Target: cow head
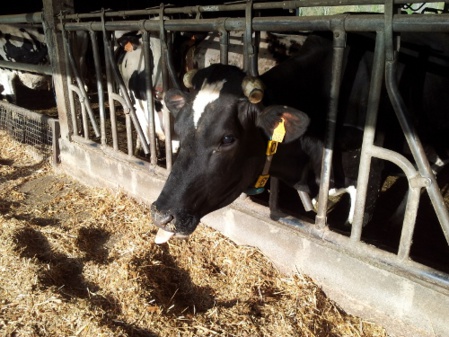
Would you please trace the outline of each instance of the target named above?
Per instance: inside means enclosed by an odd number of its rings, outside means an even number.
[[[187,84],[192,90],[188,93],[175,89],[169,90],[164,97],[167,106],[175,118],[174,128],[180,139],[180,147],[176,161],[161,193],[151,207],[153,221],[160,229],[156,238],[156,243],[162,243],[168,240],[171,236],[186,237],[194,231],[202,217],[233,202],[238,196],[254,183],[261,173],[266,160],[267,141],[282,118],[286,129],[285,142],[290,142],[303,135],[307,128],[309,119],[303,112],[289,107],[276,105],[264,107],[262,103],[264,89],[259,79],[249,77],[237,67],[217,64],[198,71]]]

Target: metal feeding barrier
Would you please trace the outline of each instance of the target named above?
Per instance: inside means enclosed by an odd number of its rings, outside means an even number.
[[[383,5],[384,13],[348,13],[329,15],[295,16],[269,16],[270,10],[276,9],[294,11],[307,7],[336,6],[335,2],[316,0],[275,2],[248,2],[208,6],[189,6],[181,7],[163,6],[143,10],[121,11],[101,11],[94,13],[60,14],[56,27],[63,37],[68,77],[71,122],[69,138],[75,143],[99,143],[102,148],[109,148],[108,155],[116,154],[123,160],[123,151],[135,163],[134,145],[139,137],[147,161],[154,167],[161,164],[155,130],[155,111],[152,87],[152,60],[149,51],[149,34],[157,34],[161,42],[163,90],[180,84],[174,65],[172,40],[174,33],[191,32],[219,32],[220,63],[228,63],[229,35],[231,31],[243,31],[244,70],[257,76],[257,39],[260,31],[293,32],[327,31],[333,33],[333,56],[330,98],[317,213],[313,224],[287,215],[279,217],[280,222],[291,226],[305,235],[325,242],[340,251],[413,280],[445,295],[449,295],[449,274],[410,260],[410,251],[422,189],[427,192],[447,243],[449,243],[449,219],[448,210],[421,143],[399,92],[396,79],[397,59],[397,36],[404,32],[449,32],[449,17],[446,6],[432,14],[407,15],[400,12],[401,5],[417,3],[419,1],[377,1],[353,0],[339,1],[337,5]],[[354,220],[348,236],[326,230],[329,226],[327,221],[328,201],[339,99],[346,40],[348,32],[375,33],[374,58],[358,176]],[[407,205],[397,252],[391,253],[363,242],[362,233],[371,161],[374,158],[390,161],[402,169],[409,182]],[[149,145],[136,116],[132,100],[121,77],[114,55],[113,31],[141,31],[144,49],[145,79],[149,128]],[[399,153],[375,145],[377,116],[382,87],[385,82],[389,97],[413,157],[414,163]],[[89,33],[96,80],[96,92],[86,92],[83,80],[72,54],[72,32],[83,31]],[[163,163],[165,177],[170,171],[173,162],[171,124],[164,123],[165,138],[165,159]],[[278,212],[278,180],[271,179],[270,210]],[[125,130],[125,148],[120,146],[120,130]],[[304,206],[311,205],[307,195],[301,194]],[[75,106],[75,94],[80,102],[81,112]],[[170,120],[169,112],[165,112],[164,121]],[[255,11],[264,14],[255,16]],[[94,99],[97,108],[92,108]]]

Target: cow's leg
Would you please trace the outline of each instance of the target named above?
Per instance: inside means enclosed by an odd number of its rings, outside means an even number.
[[[6,69],[1,69],[0,71],[0,75],[1,95],[2,99],[7,101],[10,103],[16,104],[17,96],[16,98],[15,85],[16,75],[13,71]]]
[[[353,185],[344,188],[334,189],[330,189],[329,192],[329,197],[337,197],[345,193],[348,193],[350,197],[350,208],[348,214],[348,216],[346,222],[347,225],[351,225],[353,221],[355,209],[355,205],[356,193],[357,191],[355,186]]]

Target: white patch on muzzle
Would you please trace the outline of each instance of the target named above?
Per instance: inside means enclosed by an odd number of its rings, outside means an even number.
[[[208,104],[214,102],[219,96],[221,90],[226,80],[216,82],[212,83],[206,83],[206,80],[205,80],[193,103],[193,111],[194,125],[196,129],[199,120],[204,112],[205,109]]]

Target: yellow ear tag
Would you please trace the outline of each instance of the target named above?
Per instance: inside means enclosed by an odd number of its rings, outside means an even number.
[[[284,120],[282,117],[277,127],[274,129],[273,134],[271,140],[277,142],[282,142],[286,133],[285,124],[284,125]]]

